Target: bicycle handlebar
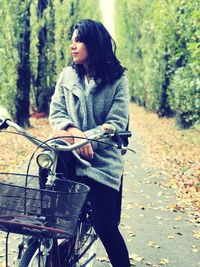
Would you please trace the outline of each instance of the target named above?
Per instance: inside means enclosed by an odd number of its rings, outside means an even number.
[[[102,138],[110,137],[114,137],[115,142],[118,142],[120,137],[121,139],[131,137],[131,132],[129,131],[115,131],[114,127],[112,125],[106,124],[106,128],[105,126],[101,133],[97,134],[94,135],[89,138],[86,137],[85,139],[73,144],[70,144],[66,143],[66,145],[56,143],[55,141],[57,138],[50,139],[45,142],[39,140],[25,130],[17,124],[9,119],[7,119],[2,116],[0,116],[0,130],[6,129],[10,127],[14,128],[17,132],[21,134],[34,144],[39,147],[44,148],[49,147],[47,148],[52,147],[55,149],[62,151],[71,151],[81,147],[91,142],[92,141],[97,141]],[[64,137],[59,137],[59,139],[60,139],[67,137],[71,137],[69,136],[62,136]],[[121,142],[117,147],[121,148]]]

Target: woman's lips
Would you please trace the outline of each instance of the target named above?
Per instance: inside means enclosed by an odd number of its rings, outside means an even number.
[[[71,53],[73,57],[78,55],[78,53],[77,52],[73,52]]]

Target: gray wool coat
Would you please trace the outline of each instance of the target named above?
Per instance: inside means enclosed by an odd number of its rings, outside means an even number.
[[[69,126],[74,126],[85,132],[86,136],[89,137],[101,131],[100,125],[107,123],[112,124],[118,130],[125,130],[128,122],[128,108],[129,98],[128,83],[127,79],[124,75],[111,85],[107,85],[99,91],[95,83],[89,90],[85,90],[84,86],[84,82],[80,80],[75,70],[71,67],[65,67],[59,76],[53,96],[50,105],[50,111],[49,120],[54,130],[61,130],[65,129]],[[123,171],[123,158],[119,149],[103,144],[98,144],[93,143],[93,149],[96,151],[93,159],[88,161],[84,160],[78,162],[76,168],[76,174],[79,176],[86,176],[114,189],[119,190],[121,178]]]

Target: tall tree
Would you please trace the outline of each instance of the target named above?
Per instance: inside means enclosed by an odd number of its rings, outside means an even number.
[[[36,89],[35,96],[36,104],[38,111],[44,111],[45,109],[44,105],[43,104],[44,100],[42,96],[43,96],[42,91],[45,82],[45,78],[44,75],[47,63],[47,55],[45,52],[45,47],[47,40],[47,27],[46,23],[45,23],[41,25],[41,26],[38,33],[38,68],[37,73],[38,73],[35,85],[36,85],[37,91]],[[38,18],[41,20],[43,16],[44,12],[44,11],[48,6],[48,0],[39,0],[38,3],[38,10],[37,8]]]
[[[32,30],[31,35],[32,43],[34,43],[33,50],[31,51],[32,65],[32,96],[33,96],[31,100],[34,111],[41,112],[48,113],[49,104],[53,89],[53,84],[51,80],[54,76],[55,70],[54,65],[55,67],[54,38],[54,11],[53,7],[52,0],[34,0],[31,11],[32,18],[31,23],[31,28]]]
[[[17,81],[17,85],[16,108],[16,122],[22,126],[28,127],[30,126],[29,117],[30,113],[29,112],[29,108],[30,80],[31,75],[30,66],[29,53],[30,55],[30,5],[29,1],[25,0],[21,0],[19,3],[19,7],[20,13],[18,16],[18,22],[16,26],[15,30],[17,34],[17,44],[19,60],[17,68],[18,76]]]

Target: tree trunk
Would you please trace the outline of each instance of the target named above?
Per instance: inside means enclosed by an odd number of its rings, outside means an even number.
[[[38,74],[36,82],[36,89],[35,94],[36,104],[36,108],[37,112],[41,112],[47,114],[48,114],[52,88],[52,84],[49,84],[50,78],[52,71],[54,68],[54,64],[51,64],[51,58],[49,58],[49,50],[53,50],[52,49],[54,42],[53,30],[53,25],[49,26],[46,22],[40,29],[38,33],[38,39],[39,43],[38,48]],[[51,6],[51,1],[44,0],[40,0],[38,3],[38,16],[41,20],[42,19],[44,11],[49,5],[51,9],[51,13],[53,10]],[[53,21],[53,16],[51,16],[50,21],[47,22],[51,24]]]
[[[19,23],[18,27],[20,27],[19,36],[18,48],[19,62],[17,70],[18,72],[17,88],[16,109],[16,122],[20,125],[24,127],[29,127],[30,125],[29,119],[30,115],[29,107],[30,103],[29,101],[30,87],[30,79],[31,75],[29,55],[30,51],[30,7],[28,4],[26,8],[19,18]],[[26,1],[22,1],[20,2],[24,2]]]

